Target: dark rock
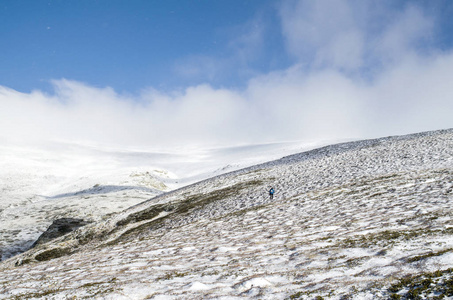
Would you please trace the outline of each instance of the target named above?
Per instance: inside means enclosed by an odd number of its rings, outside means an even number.
[[[92,222],[87,221],[82,220],[84,219],[67,218],[63,218],[52,221],[53,222],[49,227],[38,239],[32,246],[32,248],[45,243],[71,232],[77,229]]]

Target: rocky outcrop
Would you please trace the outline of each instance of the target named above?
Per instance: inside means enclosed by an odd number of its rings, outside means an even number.
[[[92,222],[81,219],[71,218],[62,218],[53,221],[53,222],[49,227],[38,239],[32,246],[32,248],[37,246],[48,242],[62,236],[75,230]]]

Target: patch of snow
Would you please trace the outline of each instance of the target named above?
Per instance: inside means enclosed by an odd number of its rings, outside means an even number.
[[[118,299],[129,297],[136,299],[287,299],[292,295],[300,295],[300,299],[311,299],[318,295],[330,299],[389,299],[387,288],[397,278],[453,267],[452,247],[453,241],[451,230],[453,202],[452,184],[453,172],[453,130],[328,146],[208,179],[161,195],[106,218],[41,248],[18,255],[0,264],[0,295],[11,298],[15,296],[25,298],[36,293],[49,293],[49,298],[62,299],[72,296],[89,298]],[[177,209],[164,214],[159,225],[126,235],[127,230],[142,226],[151,220],[139,220],[120,226],[115,224],[159,204],[170,203],[174,206],[201,198],[207,201],[179,214]],[[94,240],[75,249],[73,254],[39,262],[34,260],[39,251],[76,242],[77,234],[113,229],[101,242]],[[271,184],[278,190],[272,201],[266,193]],[[109,239],[117,233],[124,234],[123,239]]]
[[[199,291],[202,290],[208,290],[213,288],[214,287],[209,287],[209,286],[200,282],[195,282],[191,284],[190,285],[189,290]]]

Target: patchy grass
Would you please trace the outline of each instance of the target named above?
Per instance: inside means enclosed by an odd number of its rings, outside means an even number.
[[[61,291],[62,290],[56,289],[51,289],[40,292],[28,293],[12,296],[14,297],[11,299],[18,300],[24,299],[41,298],[48,299],[47,297],[51,295],[55,294]]]
[[[240,193],[244,190],[258,186],[263,184],[263,181],[259,180],[254,180],[245,182],[234,185],[233,186],[213,191],[209,193],[205,194],[197,194],[186,198],[186,199],[179,203],[175,211],[175,213],[181,214],[186,213],[195,208],[200,209],[207,205],[226,198],[235,196]]]
[[[417,234],[411,232],[395,231],[391,231],[387,230],[382,232],[365,235],[351,237],[344,240],[340,242],[340,247],[351,248],[367,248],[373,245],[379,245],[383,243],[389,244],[393,243],[397,240],[403,238],[409,239]]]
[[[104,294],[115,291],[111,285],[115,283],[117,279],[114,276],[110,281],[100,282],[94,282],[85,284],[79,287],[83,289],[90,293],[90,297]],[[68,289],[49,289],[41,292],[31,292],[14,295],[12,299],[18,300],[27,299],[37,299],[35,298],[44,299],[54,299],[58,296],[56,294],[64,292],[68,293]],[[66,296],[64,299],[80,299],[75,296],[70,297]]]
[[[306,292],[300,291],[291,295],[287,298],[288,300],[297,299],[301,299],[306,296],[309,297],[311,296],[312,292],[308,291]],[[324,297],[318,295],[311,299],[318,300],[324,300]]]
[[[411,263],[420,261],[431,257],[440,256],[444,254],[449,252],[453,252],[453,248],[448,248],[450,249],[447,249],[435,252],[431,252],[424,255],[416,256],[407,259],[407,262]]]
[[[184,273],[175,271],[176,272],[171,272],[167,273],[164,275],[160,277],[156,278],[156,281],[166,280],[170,280],[174,278],[183,277],[184,277],[190,274],[187,272]]]
[[[300,291],[296,293],[289,296],[289,299],[299,299],[307,293],[303,292],[300,292]]]
[[[445,270],[441,270],[431,273],[424,273],[419,275],[403,277],[397,282],[388,288],[389,295],[390,299],[400,299],[404,300],[409,299],[433,299],[435,300],[442,299],[453,296],[453,269],[452,268]]]
[[[176,203],[153,206],[144,210],[131,215],[123,221],[118,222],[117,225],[120,226],[149,219],[152,221],[141,224],[126,231],[119,237],[108,244],[111,245],[133,234],[135,235],[143,232],[146,230],[155,230],[161,228],[167,219],[189,215],[194,210],[200,210],[213,203],[230,197],[233,197],[250,188],[263,184],[259,179],[246,182],[240,183],[232,186],[212,191],[209,193],[204,194],[186,195],[184,200]],[[167,215],[157,219],[151,220],[154,218],[162,211],[172,212]]]
[[[118,278],[114,277],[108,281],[95,282],[87,283],[81,286],[80,288],[85,289],[89,294],[90,292],[90,296],[97,296],[113,292],[115,289],[114,284],[116,283],[117,279]]]
[[[47,261],[56,258],[71,254],[72,252],[73,251],[69,248],[55,248],[47,250],[46,250],[37,254],[34,258],[38,261]]]
[[[453,228],[450,228],[442,230],[420,229],[405,231],[396,231],[386,230],[381,232],[365,235],[361,235],[350,237],[345,239],[339,243],[339,247],[352,248],[367,248],[371,246],[378,246],[383,247],[395,244],[396,242],[404,240],[407,241],[417,237],[426,236],[449,235],[453,234]]]
[[[257,180],[253,180],[222,189],[215,190],[209,193],[203,194],[198,194],[185,196],[185,199],[179,202],[172,204],[161,204],[152,206],[144,210],[130,215],[125,219],[118,222],[116,226],[123,226],[129,224],[152,219],[159,215],[162,211],[171,212],[174,214],[185,214],[189,212],[193,209],[200,209],[211,203],[230,197],[232,197],[244,190],[251,187],[262,184],[262,181]]]
[[[189,214],[194,210],[199,210],[213,203],[230,197],[234,197],[246,190],[264,183],[260,180],[251,180],[228,187],[212,191],[206,194],[200,193],[201,194],[187,195],[181,202],[154,205],[136,213],[131,214],[123,220],[117,221],[116,228],[112,231],[108,230],[106,231],[98,230],[96,227],[88,228],[80,232],[75,236],[67,236],[64,242],[75,238],[79,245],[84,245],[96,240],[101,240],[116,232],[126,225],[151,220],[138,225],[129,229],[110,242],[103,244],[105,246],[114,245],[128,237],[132,234],[136,235],[147,230],[155,230],[163,226],[164,222],[170,218],[180,217]],[[71,248],[54,248],[40,252],[33,258],[37,261],[45,261],[71,254],[77,252],[78,245]],[[17,263],[17,266],[29,263],[33,260],[28,259]],[[170,213],[160,218],[154,220],[160,213],[165,211]]]
[[[154,205],[144,210],[130,215],[126,218],[117,222],[116,226],[122,226],[126,225],[130,223],[134,223],[146,220],[149,220],[154,218],[164,211],[169,212],[174,210],[176,208],[171,204],[161,204],[159,205]]]

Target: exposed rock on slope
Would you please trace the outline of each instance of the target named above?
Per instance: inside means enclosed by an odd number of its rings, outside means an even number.
[[[55,239],[73,231],[90,223],[92,223],[82,219],[72,218],[63,218],[52,221],[53,222],[49,227],[38,239],[31,247],[35,247],[39,245],[47,243]]]
[[[405,276],[437,274],[438,282],[447,282],[451,276],[449,268],[453,267],[453,129],[434,132],[333,145],[213,178],[152,199],[102,221],[88,225],[4,262],[0,266],[0,298],[66,297],[118,299],[141,299],[165,297],[169,299],[230,299],[253,298],[262,299],[313,298],[318,295],[335,299],[347,297],[387,298],[392,294],[403,294],[406,289],[392,285]],[[272,184],[276,190],[274,201],[269,200],[266,192]],[[436,292],[425,290],[433,296]]]
[[[49,226],[53,220],[60,218],[81,218],[85,220],[99,221],[109,214],[118,212],[168,191],[218,175],[240,169],[287,155],[300,152],[310,145],[298,143],[278,143],[214,149],[172,149],[168,152],[161,152],[151,149],[147,151],[135,151],[131,149],[116,149],[68,143],[50,143],[23,145],[3,142],[0,138],[0,207],[0,260],[4,260],[27,250]]]

